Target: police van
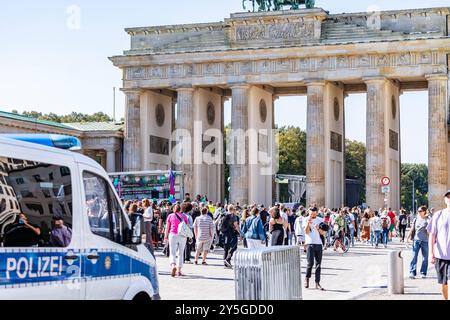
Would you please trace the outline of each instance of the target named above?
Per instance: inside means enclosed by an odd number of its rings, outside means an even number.
[[[56,148],[72,149],[80,145],[77,139],[70,137],[40,136],[37,143],[23,142],[27,139],[0,136],[0,299],[7,300],[79,300],[90,299],[101,300],[110,299],[125,300],[160,299],[156,260],[150,247],[143,243],[143,222],[141,217],[130,219],[123,209],[116,192],[103,168],[95,161],[80,154]]]

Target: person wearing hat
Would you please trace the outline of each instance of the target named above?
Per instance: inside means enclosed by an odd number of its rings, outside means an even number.
[[[53,219],[53,227],[51,232],[50,233],[50,237],[49,242],[52,247],[56,247],[65,248],[69,246],[72,238],[72,231],[69,227],[65,226],[63,218],[59,216],[54,216]]]
[[[446,208],[440,211],[434,213],[427,228],[429,235],[429,260],[432,265],[435,265],[437,274],[438,282],[442,287],[442,293],[445,300],[448,300],[448,280],[450,276],[450,189],[444,195],[444,199],[446,206]]]

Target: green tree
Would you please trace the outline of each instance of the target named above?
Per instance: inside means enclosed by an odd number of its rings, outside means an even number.
[[[360,193],[359,198],[361,203],[365,202],[365,196],[366,174],[366,147],[364,143],[352,140],[346,140],[345,161],[345,171],[347,179],[352,179],[359,180],[361,184]]]
[[[60,123],[89,122],[111,122],[114,120],[106,114],[102,112],[98,112],[90,115],[81,113],[73,112],[67,115],[58,115],[54,113],[43,114],[43,113],[35,111],[23,111],[22,115],[33,118],[39,120],[54,121],[52,122]],[[13,114],[14,113],[18,114],[17,110],[13,110]]]
[[[412,209],[413,180],[414,180],[415,194],[415,199],[417,202],[417,206],[423,205],[428,206],[428,169],[427,165],[423,164],[402,164],[401,169],[401,204],[406,210],[411,211]]]
[[[290,126],[288,127],[281,127],[278,132],[279,144],[279,174],[302,175],[306,175],[306,132],[297,127]]]
[[[290,126],[279,128],[278,132],[279,152],[279,174],[300,175],[306,175],[306,132],[297,127]],[[288,184],[281,184],[279,189],[280,193],[280,201],[285,202],[289,200]]]

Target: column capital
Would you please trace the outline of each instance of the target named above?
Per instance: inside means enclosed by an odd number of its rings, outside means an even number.
[[[250,84],[241,82],[238,82],[234,83],[229,83],[228,86],[229,86],[231,90],[238,89],[248,89],[252,86]]]
[[[120,92],[121,90],[124,94],[128,95],[129,94],[142,94],[144,91],[144,89],[140,88],[120,88]]]
[[[305,79],[305,83],[308,87],[311,86],[325,86],[326,82],[324,79],[307,79],[306,81]]]
[[[117,152],[120,148],[120,146],[116,145],[108,145],[110,146],[106,146],[102,148],[107,152]]]
[[[174,88],[178,93],[181,92],[194,92],[195,88],[191,86],[185,86],[181,87],[178,87]]]
[[[427,81],[434,81],[438,80],[447,81],[449,78],[450,77],[446,74],[441,73],[439,74],[433,74],[425,75],[425,77]]]
[[[224,103],[230,100],[230,97],[225,96],[221,96],[221,102]]]
[[[367,84],[380,83],[387,82],[389,79],[383,76],[375,76],[371,77],[364,77],[362,80]]]

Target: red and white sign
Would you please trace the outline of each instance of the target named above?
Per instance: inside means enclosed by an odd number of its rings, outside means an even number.
[[[381,181],[381,182],[383,186],[387,186],[390,185],[391,181],[389,177],[383,177]]]

